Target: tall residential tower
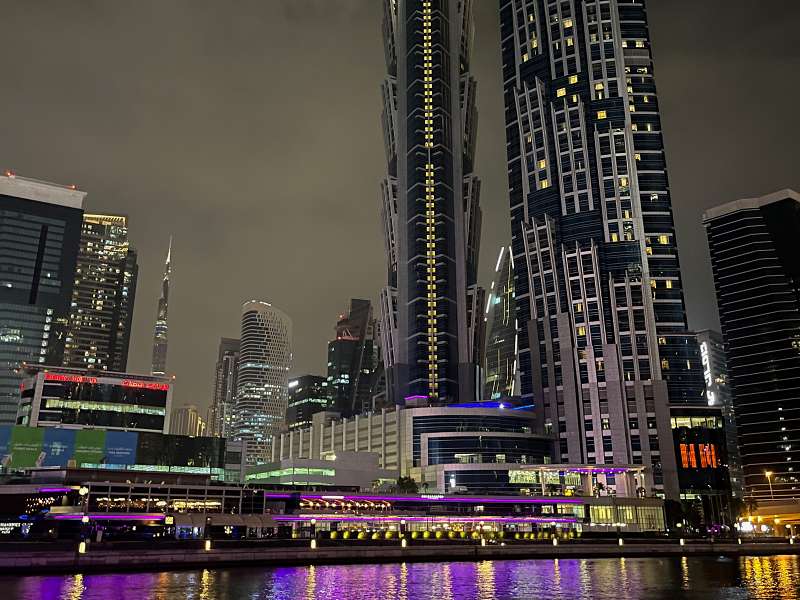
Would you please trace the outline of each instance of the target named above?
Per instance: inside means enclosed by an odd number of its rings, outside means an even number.
[[[670,424],[670,406],[703,402],[703,385],[696,339],[688,332],[645,7],[642,0],[499,0],[513,253],[515,263],[521,394],[535,404],[545,427],[558,437],[557,458],[566,463],[647,464],[644,486],[677,499],[679,492]]]
[[[237,383],[240,348],[240,340],[229,338],[221,338],[218,351],[218,358],[215,366],[214,387],[213,396],[210,408],[208,421],[209,435],[215,437],[228,437],[232,435],[232,423]]]
[[[291,346],[292,324],[288,316],[268,303],[254,300],[243,303],[241,338],[236,398],[233,419],[233,437],[246,443],[247,464],[259,464],[270,461],[273,436],[277,435],[284,426],[288,404],[288,375],[291,363]]]
[[[369,411],[372,404],[373,379],[375,375],[375,323],[370,300],[351,299],[347,314],[340,315],[336,327],[336,338],[328,343],[328,355],[327,392],[330,397],[331,408],[347,417]]]
[[[388,264],[388,285],[382,292],[382,345],[389,392],[393,402],[438,405],[474,400],[479,395],[483,344],[483,290],[476,285],[481,215],[479,204],[480,181],[473,173],[477,118],[475,102],[476,84],[469,71],[473,28],[471,0],[384,0],[384,43],[388,74],[382,86],[384,106],[382,118],[389,174],[382,183],[381,207]]]
[[[171,255],[172,237],[170,240],[165,264],[164,275],[162,280],[161,293],[158,304],[158,311],[154,331],[151,374],[155,375],[166,375],[166,370],[168,343],[168,311],[171,271]]]
[[[518,328],[514,295],[514,266],[511,248],[505,246],[501,248],[496,266],[494,279],[491,285],[486,310],[486,317],[488,324],[486,351],[485,387],[484,395],[485,399],[492,400],[513,396],[518,393],[517,358]]]
[[[89,368],[118,372],[126,372],[138,271],[136,251],[129,242],[127,217],[118,215],[84,214],[75,276],[63,362],[64,367]]]

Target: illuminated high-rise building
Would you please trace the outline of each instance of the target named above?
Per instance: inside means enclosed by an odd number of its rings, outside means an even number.
[[[384,132],[388,172],[382,184],[381,205],[388,265],[388,284],[381,293],[381,343],[390,399],[396,404],[443,405],[474,400],[479,397],[483,346],[483,290],[476,285],[481,219],[479,204],[480,181],[473,173],[477,125],[476,84],[470,73],[473,26],[471,0],[384,0],[384,45],[388,73],[382,87]]]
[[[20,177],[8,171],[0,177],[0,424],[15,423],[19,404],[23,365],[61,365],[63,358],[65,333],[72,295],[81,229],[85,192],[75,190],[74,186],[63,186]]]
[[[242,310],[242,322],[236,396],[233,420],[233,438],[245,442],[248,464],[259,464],[270,461],[272,438],[284,428],[288,402],[288,376],[292,357],[291,350],[292,322],[286,314],[266,302],[252,300],[244,303]]]
[[[372,405],[373,382],[375,375],[375,320],[373,316],[372,305],[369,300],[351,299],[347,314],[340,315],[336,327],[336,338],[328,343],[327,382],[327,391],[330,397],[332,409],[347,417],[369,411]]]
[[[517,322],[514,295],[514,280],[513,257],[510,247],[503,246],[496,265],[494,279],[490,288],[486,311],[486,317],[488,325],[486,349],[486,362],[484,400],[495,400],[505,397],[511,397],[517,394],[519,385],[517,379]]]
[[[118,215],[84,214],[81,237],[73,288],[68,327],[65,342],[63,367],[88,368],[118,372],[126,372],[138,269],[136,252],[129,241],[127,217]]]
[[[158,311],[154,331],[151,374],[155,375],[166,375],[168,344],[168,309],[171,274],[171,255],[172,237],[170,239],[165,265],[164,274],[162,281],[161,292],[158,304]]]
[[[671,430],[671,410],[699,412],[706,409],[697,341],[687,328],[680,269],[645,6],[643,0],[499,0],[513,253],[518,326],[521,394],[526,402],[534,403],[545,428],[558,438],[557,458],[568,463],[647,464],[641,487],[677,499],[680,493]]]
[[[237,383],[240,348],[240,340],[229,338],[221,338],[218,351],[218,358],[215,366],[214,387],[213,396],[209,411],[208,426],[208,435],[215,437],[229,437],[232,432],[232,423]]]

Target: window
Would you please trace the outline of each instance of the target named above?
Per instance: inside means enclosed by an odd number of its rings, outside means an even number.
[[[658,239],[660,244],[667,244],[669,243],[669,239],[668,235],[664,234],[661,235],[660,234]]]
[[[545,169],[546,167],[546,160],[542,159],[538,161],[538,168],[541,169]]]
[[[619,241],[619,238],[617,233],[616,232],[612,232],[610,236],[612,242],[615,242]]]
[[[578,76],[576,75],[571,75],[569,78],[569,83],[572,84],[576,84],[578,81]]]
[[[549,187],[549,181],[546,179],[544,179],[540,181],[540,189],[544,189]]]
[[[559,88],[556,93],[557,97],[562,97],[566,95],[566,88]]]
[[[529,60],[529,56],[528,53],[524,53],[522,56],[522,60],[523,62],[527,62]]]
[[[585,326],[580,326],[577,328],[577,332],[579,336],[585,336],[586,332]]]
[[[605,119],[607,118],[607,114],[605,110],[601,110],[597,112],[597,118],[600,119]]]
[[[573,26],[573,20],[570,18],[565,18],[563,22],[563,28],[565,29],[569,28]]]
[[[661,366],[662,370],[669,370],[670,367],[668,359],[664,358],[662,358],[661,361]]]
[[[672,280],[666,280],[665,284],[667,289],[671,289],[673,287],[673,283]]]

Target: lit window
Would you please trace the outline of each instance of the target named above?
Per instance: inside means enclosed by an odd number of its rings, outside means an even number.
[[[583,304],[582,302],[578,302],[575,306],[575,312],[578,313],[582,313],[583,311]]]
[[[636,161],[640,161],[641,159],[641,154],[639,153],[635,153],[635,159]]]
[[[594,89],[596,90],[601,91],[604,89],[604,85],[602,82],[594,84]]]
[[[528,53],[524,53],[522,56],[522,60],[523,62],[527,62],[529,60],[529,56]]]
[[[571,75],[569,78],[569,82],[570,84],[574,84],[578,82],[578,76],[576,75]]]
[[[650,283],[651,288],[655,289],[657,286],[657,282],[651,278]]]
[[[566,38],[566,43],[568,47],[572,47],[574,44],[573,36],[572,38],[571,36]]]
[[[662,358],[664,359],[661,359],[661,366],[662,370],[669,370],[669,362],[666,358]]]
[[[597,118],[600,119],[605,119],[607,118],[607,114],[605,110],[601,110],[597,112]]]
[[[549,181],[546,179],[544,179],[540,181],[540,189],[544,189],[549,187]]]
[[[613,242],[617,242],[619,239],[618,235],[616,232],[612,232],[610,235],[611,241]]]
[[[566,89],[564,88],[558,88],[556,93],[557,97],[562,97],[566,95]]]
[[[673,285],[672,280],[668,280],[665,282],[667,290],[668,289],[672,289]]]
[[[637,40],[635,44],[636,47],[639,48],[644,48],[645,46],[645,45],[644,41],[641,40]]]
[[[564,19],[563,24],[564,30],[573,26],[573,20],[570,18],[566,18],[567,19]]]
[[[538,168],[541,169],[545,169],[546,167],[546,160],[543,159],[538,161]]]
[[[669,239],[667,235],[663,234],[661,236],[660,234],[658,239],[660,244],[667,244],[669,243]]]
[[[585,336],[586,332],[585,326],[578,326],[577,331],[579,336]]]

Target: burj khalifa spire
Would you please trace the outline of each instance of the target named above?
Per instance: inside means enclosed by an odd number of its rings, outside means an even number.
[[[171,271],[171,254],[172,238],[170,237],[169,247],[165,263],[165,268],[162,283],[161,295],[158,304],[158,312],[154,332],[151,373],[154,375],[166,375],[166,366],[168,346],[168,307]]]

